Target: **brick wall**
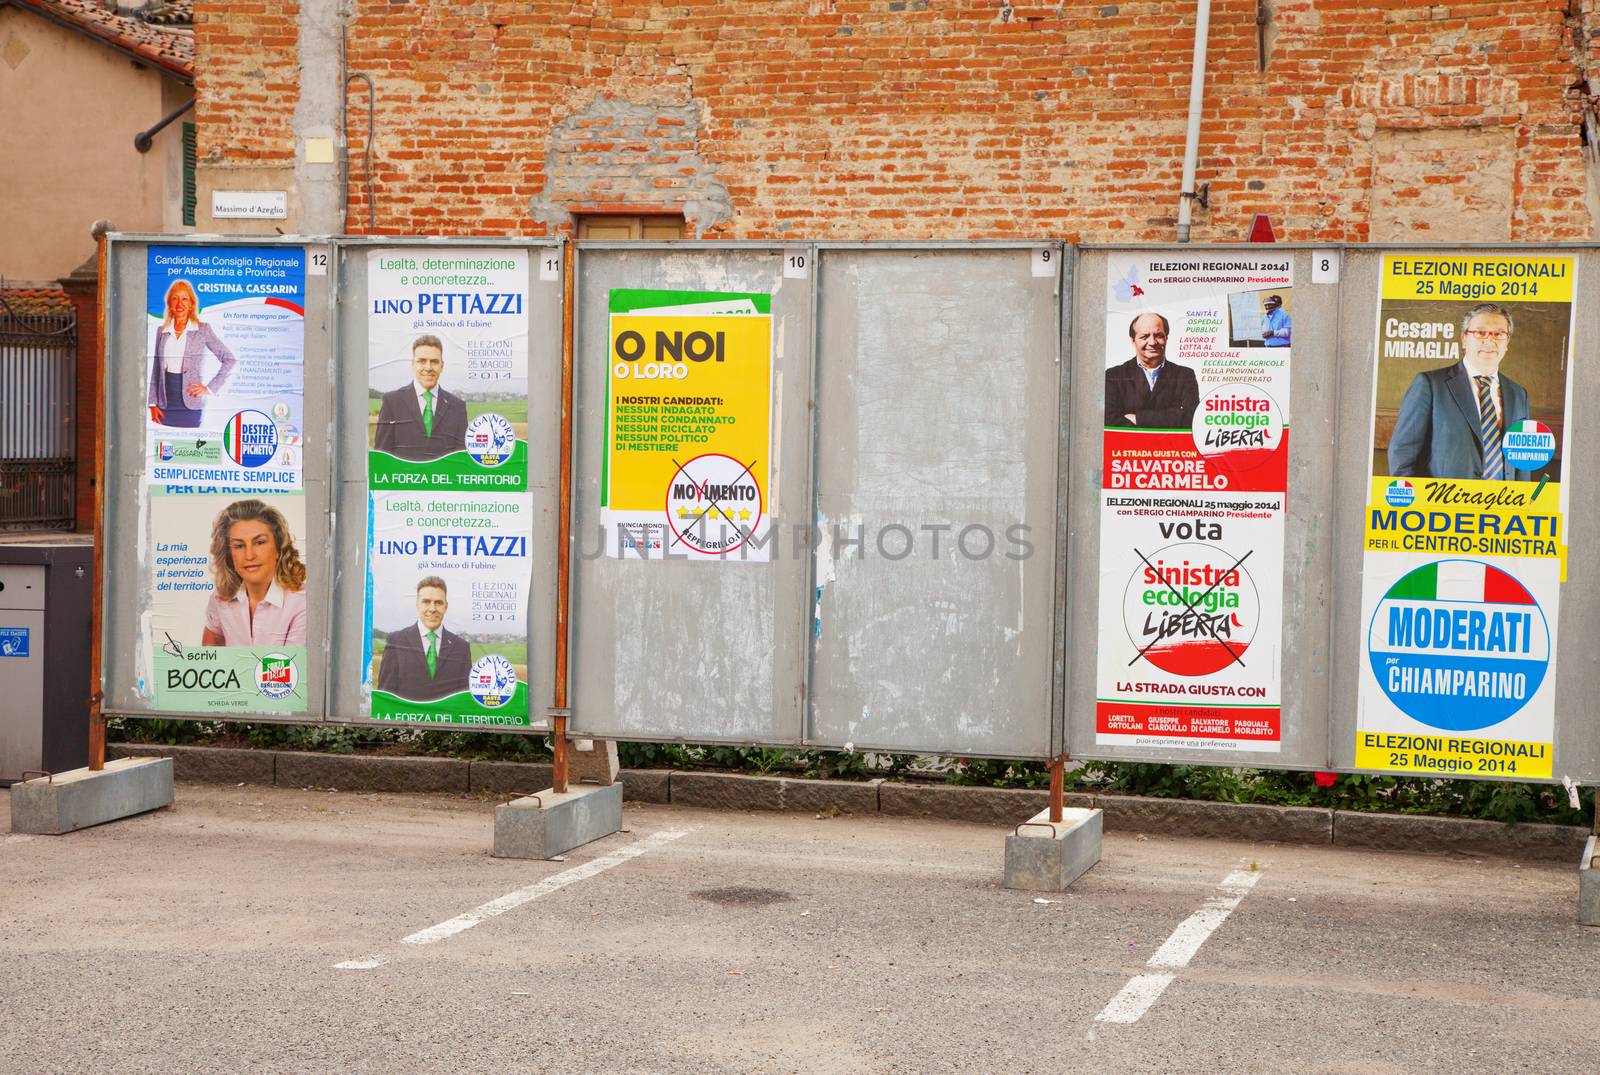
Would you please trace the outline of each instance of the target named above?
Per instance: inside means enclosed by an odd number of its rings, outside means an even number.
[[[574,212],[681,210],[705,237],[915,238],[1056,236],[1083,241],[1172,239],[1184,132],[1194,0],[1064,0],[1056,5],[969,0],[674,0],[491,0],[469,4],[353,0],[348,65],[377,82],[372,178],[381,233],[534,234],[567,228]],[[1259,71],[1255,0],[1215,0],[1199,179],[1211,181],[1211,208],[1196,213],[1195,240],[1242,240],[1253,212],[1269,212],[1284,240],[1589,238],[1576,83],[1600,56],[1594,0],[1270,0],[1269,69]],[[296,71],[296,4],[200,2],[196,18],[201,159],[217,167],[286,162],[295,150],[288,120],[299,80],[338,80],[338,72]],[[353,83],[348,96],[351,231],[365,224],[366,89]]]

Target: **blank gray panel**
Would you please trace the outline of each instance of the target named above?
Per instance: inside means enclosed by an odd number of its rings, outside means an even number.
[[[1293,256],[1294,345],[1291,362],[1290,439],[1284,552],[1281,687],[1281,751],[1276,752],[1096,745],[1096,641],[1102,632],[1098,607],[1108,259],[1117,249],[1097,248],[1079,250],[1072,322],[1074,381],[1069,483],[1071,487],[1068,597],[1070,644],[1066,654],[1069,694],[1066,712],[1068,750],[1074,757],[1186,764],[1242,765],[1268,768],[1313,769],[1326,767],[1331,682],[1330,639],[1333,564],[1340,551],[1333,537],[1331,486],[1333,478],[1340,287],[1311,283],[1311,249],[1280,245],[1272,250]],[[1193,245],[1165,252],[1159,248],[1118,248],[1152,256],[1170,253],[1173,258],[1240,248]]]
[[[576,376],[572,716],[573,734],[619,738],[796,744],[800,739],[805,687],[808,549],[795,543],[795,529],[809,513],[812,293],[810,280],[783,279],[780,248],[585,243],[578,256],[575,356]],[[614,288],[771,293],[774,337],[772,560],[763,562],[614,559],[601,555],[600,488],[605,415],[609,293]]]
[[[817,552],[815,574],[813,706],[806,740],[814,744],[905,752],[949,752],[1018,757],[1044,757],[1051,747],[1058,402],[1061,374],[1057,275],[1032,276],[1032,250],[1016,249],[826,250],[822,254],[817,449]]]

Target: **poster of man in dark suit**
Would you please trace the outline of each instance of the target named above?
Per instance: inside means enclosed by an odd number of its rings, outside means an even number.
[[[1498,371],[1508,352],[1514,325],[1509,308],[1489,301],[1471,307],[1462,320],[1463,359],[1453,365],[1417,374],[1404,394],[1388,447],[1389,474],[1396,476],[1523,481],[1535,480],[1532,473],[1515,469],[1506,462],[1503,451],[1505,429],[1531,417],[1528,390]]]
[[[1135,317],[1128,328],[1135,355],[1124,363],[1108,368],[1105,375],[1105,426],[1118,428],[1188,429],[1198,404],[1198,383],[1193,369],[1167,360],[1166,348],[1171,329],[1167,319],[1159,313],[1144,313]]]
[[[438,576],[427,576],[419,580],[416,589],[417,621],[388,635],[380,660],[376,688],[410,701],[423,702],[438,700],[468,689],[471,658],[469,642],[441,626],[449,604],[446,583]]]
[[[436,336],[423,334],[412,343],[413,381],[382,396],[373,448],[410,461],[432,461],[464,448],[468,409],[462,398],[438,386],[444,367],[442,341]]]

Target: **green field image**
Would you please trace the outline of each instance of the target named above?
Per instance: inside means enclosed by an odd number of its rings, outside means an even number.
[[[528,683],[527,647],[525,642],[520,640],[505,640],[499,637],[492,641],[476,641],[473,636],[462,635],[468,643],[473,661],[487,655],[494,654],[503,657],[511,664],[520,683]],[[369,683],[376,685],[381,656],[386,644],[386,639],[375,634],[372,640],[373,658],[369,671]]]
[[[528,403],[526,399],[509,399],[504,401],[486,400],[468,400],[467,405],[469,423],[479,415],[489,412],[499,413],[512,423],[514,434],[519,442],[526,443],[528,424]],[[368,440],[369,448],[375,445],[376,438],[377,418],[381,405],[381,394],[369,393]]]

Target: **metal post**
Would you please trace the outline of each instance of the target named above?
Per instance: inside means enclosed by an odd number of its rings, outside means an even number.
[[[562,374],[562,388],[560,426],[557,567],[557,600],[555,634],[553,746],[552,788],[557,794],[568,791],[568,648],[572,523],[572,454],[574,391],[574,294],[575,246],[569,241],[564,244]]]
[[[1051,764],[1049,798],[1050,822],[1061,823],[1064,817],[1064,777],[1065,765],[1070,756],[1065,752],[1053,758]]]
[[[97,246],[97,278],[96,313],[99,351],[101,358],[99,374],[95,379],[95,414],[99,435],[95,437],[94,487],[94,528],[93,532],[90,661],[90,692],[87,767],[92,771],[103,771],[105,762],[105,722],[102,710],[102,648],[104,575],[106,435],[108,427],[104,381],[110,365],[106,362],[107,246],[106,233],[108,222],[99,220],[94,229]]]
[[[1204,86],[1211,0],[1198,0],[1192,62],[1191,79],[1177,227],[1177,241],[1184,244],[1190,242],[1192,203],[1201,197],[1194,186],[1204,97]]]

